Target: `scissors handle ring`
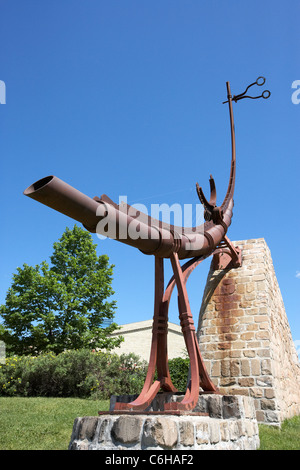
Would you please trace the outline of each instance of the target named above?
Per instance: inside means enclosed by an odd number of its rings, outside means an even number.
[[[259,76],[256,81],[255,84],[259,86],[265,85],[264,84],[266,80],[265,77]]]
[[[261,96],[262,96],[262,98],[266,99],[270,97],[271,93],[269,90],[264,90]]]

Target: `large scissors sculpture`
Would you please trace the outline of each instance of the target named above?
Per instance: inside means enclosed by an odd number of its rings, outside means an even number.
[[[229,107],[231,138],[231,164],[229,182],[226,195],[221,205],[217,206],[217,197],[214,179],[210,176],[210,200],[206,199],[202,189],[197,183],[196,188],[199,199],[204,206],[204,224],[191,228],[176,227],[139,213],[138,219],[105,196],[90,198],[54,176],[48,176],[34,183],[25,190],[24,194],[82,223],[86,229],[92,232],[100,231],[103,235],[108,235],[103,228],[99,229],[99,221],[113,222],[115,227],[114,239],[132,246],[149,255],[153,255],[155,260],[155,290],[152,340],[148,370],[145,382],[141,392],[137,399],[129,403],[116,403],[114,411],[126,410],[135,411],[146,410],[160,389],[173,393],[177,392],[172,382],[168,366],[167,342],[168,324],[168,311],[173,288],[177,286],[179,318],[190,361],[190,379],[183,400],[179,402],[164,403],[164,413],[181,413],[195,408],[201,387],[203,393],[219,393],[206,370],[199,348],[187,292],[186,285],[189,275],[203,260],[212,255],[215,269],[221,269],[241,266],[241,250],[230,242],[226,234],[231,223],[236,171],[236,153],[234,123],[232,103],[244,98],[269,98],[270,91],[264,91],[261,96],[252,97],[245,94],[252,85],[262,86],[266,80],[260,76],[256,81],[247,87],[244,93],[232,97],[229,82],[227,82],[227,100]],[[173,275],[165,290],[164,283],[164,258],[169,258],[173,269]],[[130,224],[138,224],[139,238],[124,237],[124,232]],[[179,259],[190,259],[182,267]],[[153,379],[157,370],[157,380]]]

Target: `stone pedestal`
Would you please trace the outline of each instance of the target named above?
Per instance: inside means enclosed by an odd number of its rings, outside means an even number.
[[[258,427],[252,398],[243,396],[200,395],[196,409],[187,414],[175,415],[162,413],[159,409],[165,400],[181,400],[183,395],[172,396],[164,392],[156,398],[147,412],[108,412],[97,417],[80,417],[75,420],[69,448],[71,450],[187,450],[256,450],[259,446]],[[119,398],[113,397],[112,404]]]

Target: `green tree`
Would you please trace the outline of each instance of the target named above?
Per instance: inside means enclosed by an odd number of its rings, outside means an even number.
[[[18,268],[6,296],[6,303],[0,307],[0,313],[2,317],[2,327],[0,331],[0,337],[6,344],[7,352],[11,351],[15,354],[37,354],[43,352],[52,351],[57,354],[67,349],[92,348],[111,349],[119,345],[123,338],[113,338],[109,336],[118,326],[112,322],[116,307],[116,302],[106,300],[114,294],[111,285],[114,266],[109,264],[109,258],[105,255],[98,256],[90,233],[75,225],[72,230],[67,228],[58,242],[54,242],[50,265],[44,261],[39,265],[31,266],[24,264],[22,268]],[[109,326],[103,326],[109,320]]]

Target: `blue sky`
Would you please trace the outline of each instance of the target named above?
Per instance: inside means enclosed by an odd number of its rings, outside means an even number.
[[[292,103],[292,82],[300,80],[299,59],[299,21],[300,5],[298,1],[242,1],[147,0],[54,0],[0,1],[0,79],[6,83],[6,104],[0,106],[1,191],[2,211],[0,286],[0,300],[2,304],[16,268],[26,263],[33,265],[49,259],[53,244],[73,221],[23,196],[23,190],[33,182],[47,175],[54,174],[91,197],[105,193],[118,203],[119,195],[126,195],[129,203],[155,204],[197,204],[195,182],[199,182],[207,195],[209,174],[215,177],[219,203],[223,200],[228,182],[230,153],[230,136],[227,106],[221,104],[226,98],[226,81],[230,81],[233,95],[241,92],[261,74],[267,78],[265,87],[273,92],[269,100],[245,100],[234,105],[237,148],[237,175],[234,216],[228,235],[232,240],[265,238],[270,248],[294,340],[300,341],[299,294],[300,290],[299,223],[299,128],[300,106]],[[121,324],[153,318],[154,259],[111,239],[100,241],[94,235],[99,254],[106,253],[115,267],[113,285],[118,306],[116,321]],[[189,278],[188,291],[196,324],[209,264],[208,260]],[[170,321],[178,323],[176,300],[171,304]],[[166,260],[166,283],[171,272]]]

